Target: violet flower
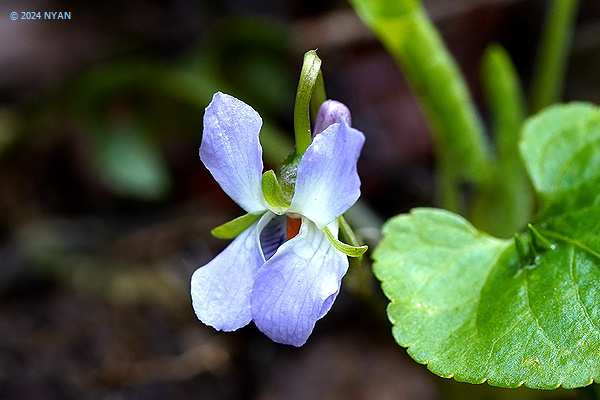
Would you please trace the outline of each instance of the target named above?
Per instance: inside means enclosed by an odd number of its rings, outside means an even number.
[[[262,122],[258,113],[245,103],[231,96],[218,92],[205,110],[203,135],[199,153],[202,161],[225,192],[255,220],[230,243],[228,247],[207,264],[196,270],[191,278],[191,292],[193,307],[200,321],[219,330],[234,331],[253,321],[258,328],[275,342],[300,346],[304,344],[313,330],[315,323],[329,311],[340,289],[341,280],[348,268],[348,257],[336,248],[339,216],[355,203],[360,194],[360,181],[355,166],[365,139],[362,133],[350,127],[343,117],[316,136],[300,160],[287,166],[282,182],[289,201],[284,206],[269,204],[264,193],[262,150],[258,137]]]

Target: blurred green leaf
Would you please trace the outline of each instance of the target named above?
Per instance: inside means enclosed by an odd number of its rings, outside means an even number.
[[[106,131],[99,135],[93,156],[95,165],[104,182],[115,191],[121,194],[146,200],[159,200],[167,194],[171,186],[170,176],[165,162],[156,144],[149,139],[147,135],[134,125],[126,125],[111,131]]]
[[[4,153],[17,138],[17,133],[18,125],[16,112],[12,108],[4,106],[0,108],[0,160]]]
[[[290,26],[272,18],[253,16],[245,16],[237,18],[229,18],[221,24],[214,36],[213,43],[208,50],[209,61],[222,82],[226,82],[228,87],[235,89],[234,95],[243,93],[247,101],[263,114],[266,112],[277,115],[289,115],[294,99],[296,80],[296,69],[289,67],[281,61],[289,58]]]
[[[170,67],[164,65],[130,60],[108,64],[94,68],[79,78],[70,89],[71,104],[76,114],[86,123],[94,126],[106,124],[105,114],[111,102],[123,96],[136,95],[143,98],[165,96],[164,102],[179,102],[191,106],[200,119],[215,92],[220,91],[239,96],[235,90],[213,71],[212,67],[203,62],[197,63],[194,68]],[[266,160],[273,164],[278,164],[287,156],[293,147],[293,142],[267,115],[263,115],[263,125],[260,138]],[[155,114],[148,113],[142,116],[149,120],[156,118]],[[198,143],[201,135],[201,127],[198,128]],[[165,132],[153,132],[159,134]]]

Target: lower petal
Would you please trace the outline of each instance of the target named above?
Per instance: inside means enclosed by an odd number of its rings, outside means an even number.
[[[252,320],[250,296],[256,271],[264,263],[257,239],[257,231],[258,222],[256,222],[238,236],[225,249],[206,265],[197,269],[191,277],[191,294],[193,307],[198,318],[204,323],[218,330],[231,331],[238,329],[248,324]]]
[[[252,293],[252,317],[258,328],[275,342],[300,346],[305,343],[312,331],[317,320],[329,310],[339,290],[341,280],[348,268],[348,261],[346,256],[335,249],[321,230],[309,220],[303,219],[301,230],[298,235],[283,244],[271,258],[261,267],[256,277]]]

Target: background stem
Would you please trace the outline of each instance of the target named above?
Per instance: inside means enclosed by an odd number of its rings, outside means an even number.
[[[533,78],[532,89],[531,110],[535,113],[560,99],[562,91],[568,51],[573,29],[578,4],[578,0],[553,0],[549,7],[543,32],[540,47]]]
[[[467,208],[460,195],[462,184],[467,183],[477,185],[489,179],[490,159],[482,122],[471,97],[465,81],[456,63],[420,2],[405,0],[390,2],[382,0],[351,0],[357,11],[366,24],[371,27],[399,64],[423,109],[432,132],[435,144],[437,166],[439,171],[438,182],[439,197],[444,208],[465,214]]]

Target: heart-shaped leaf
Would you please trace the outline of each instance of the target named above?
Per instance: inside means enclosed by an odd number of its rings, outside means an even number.
[[[549,200],[553,194],[563,191],[575,189],[590,179],[600,175],[600,110],[596,106],[586,103],[573,103],[566,105],[558,105],[550,107],[538,115],[529,119],[524,128],[520,149],[528,171],[535,188],[545,200]]]
[[[459,216],[442,210],[430,209],[415,209],[408,215],[402,215],[389,220],[384,229],[384,239],[376,251],[374,271],[391,303],[388,308],[388,316],[394,325],[393,334],[399,344],[406,347],[416,361],[427,364],[431,371],[441,376],[472,383],[488,381],[492,386],[514,387],[524,384],[531,388],[580,387],[600,378],[600,238],[600,211],[596,209],[579,215],[571,215],[540,231],[555,247],[537,257],[534,264],[524,266],[519,263],[513,241],[496,239],[480,232]],[[596,222],[596,227],[581,236],[572,236],[579,228],[572,223],[580,218]]]
[[[437,375],[473,383],[488,382],[496,386],[515,387],[522,384],[534,388],[550,389],[561,385],[567,388],[585,386],[600,378],[600,230],[600,111],[594,105],[578,103],[553,107],[528,120],[523,131],[521,152],[542,206],[540,213],[529,233],[514,240],[501,240],[478,231],[463,218],[446,211],[431,209],[417,209],[389,220],[384,229],[384,238],[374,253],[374,271],[391,302],[388,313],[397,343],[406,347],[413,358],[429,367]],[[551,244],[544,246],[538,233]],[[517,240],[521,244],[519,256],[515,247]]]

